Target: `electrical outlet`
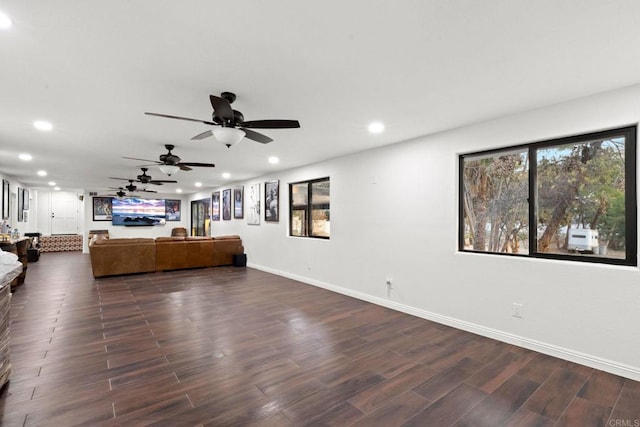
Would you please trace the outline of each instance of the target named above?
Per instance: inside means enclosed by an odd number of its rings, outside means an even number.
[[[512,305],[512,315],[513,317],[522,318],[523,316],[523,305],[518,303],[515,303],[515,301]]]

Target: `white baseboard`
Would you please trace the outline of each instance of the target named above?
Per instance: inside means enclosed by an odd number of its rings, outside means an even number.
[[[401,312],[490,338],[503,342],[532,350],[555,357],[621,376],[636,381],[640,381],[640,368],[601,358],[574,350],[535,340],[453,318],[392,301],[323,282],[283,271],[273,269],[251,263],[246,266],[315,286]]]

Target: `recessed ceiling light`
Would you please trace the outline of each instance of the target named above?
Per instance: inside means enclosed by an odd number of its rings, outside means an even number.
[[[224,172],[223,174],[222,172],[222,177],[225,179],[229,179],[231,177],[230,173],[226,172]]]
[[[176,193],[182,193],[182,189],[178,188],[177,190],[176,188]]]
[[[24,161],[28,161],[32,160],[32,155],[31,155],[27,153],[23,153],[19,154],[19,159],[23,160]]]
[[[49,181],[48,184],[50,186],[54,186],[57,184],[53,181]]]
[[[200,182],[195,182],[195,186],[197,187],[201,187],[202,185],[202,183]]]
[[[275,156],[270,156],[268,160],[270,164],[275,164],[279,163],[279,158]]]
[[[370,124],[369,123],[368,129],[370,133],[376,134],[380,133],[384,131],[384,124],[383,124],[379,122],[374,122]]]
[[[33,124],[36,129],[43,131],[48,131],[52,130],[53,126],[50,122],[46,121],[38,120],[33,122]]]
[[[38,170],[40,171],[37,171],[38,176],[46,176],[47,174],[47,172],[43,170]]]
[[[5,12],[0,11],[0,29],[7,29],[11,27],[13,23],[9,16],[4,13]]]
[[[53,190],[59,191],[60,189],[61,188],[57,186],[53,188],[55,189]]]
[[[34,127],[39,130],[45,131],[49,131],[53,129],[53,125],[51,123],[44,120],[35,120],[37,121],[33,122],[33,127]]]

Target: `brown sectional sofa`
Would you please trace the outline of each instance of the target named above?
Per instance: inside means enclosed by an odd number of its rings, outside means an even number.
[[[245,253],[240,236],[221,236],[219,237],[160,237],[154,238],[97,239],[90,242],[89,248],[93,274],[96,278],[105,276],[204,267],[210,267],[233,264],[233,255]]]

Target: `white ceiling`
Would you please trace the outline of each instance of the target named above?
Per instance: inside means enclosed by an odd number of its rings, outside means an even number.
[[[640,82],[640,2],[636,0],[471,0],[337,1],[307,2],[296,0],[255,1],[173,0],[0,0],[0,9],[14,20],[12,29],[0,31],[0,171],[32,187],[45,187],[50,179],[64,189],[87,189],[108,193],[107,187],[127,184],[107,177],[135,178],[142,163],[121,158],[125,156],[156,160],[165,151],[164,144],[176,144],[174,152],[186,162],[213,162],[218,167],[175,174],[179,183],[162,187],[167,193],[182,188],[187,194],[198,190],[193,183],[200,180],[206,188],[225,184],[221,172],[231,172],[233,182],[517,112],[524,111]],[[269,119],[298,119],[301,129],[262,130],[275,141],[265,145],[245,139],[229,150],[213,138],[191,142],[190,137],[209,129],[208,125],[143,115],[145,111],[210,120],[212,111],[207,95],[232,91],[238,95],[233,107],[243,112],[246,120]],[[47,134],[33,129],[33,120],[48,119],[56,128]],[[379,135],[368,134],[367,125],[376,119],[385,123],[386,131]],[[28,164],[17,159],[23,151],[35,157]],[[168,179],[155,167],[149,173],[156,179]],[[266,161],[273,154],[282,160],[276,167]],[[35,174],[41,168],[49,173],[43,179]]]

